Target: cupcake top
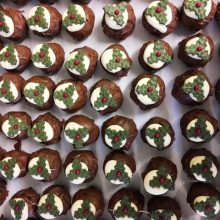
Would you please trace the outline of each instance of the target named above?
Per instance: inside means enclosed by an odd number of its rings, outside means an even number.
[[[177,220],[177,217],[173,211],[169,210],[157,209],[159,210],[154,211],[150,214],[150,218],[151,216],[150,220],[167,219],[173,220]]]
[[[24,199],[20,198],[14,198],[9,201],[9,204],[11,208],[11,214],[14,219],[20,220],[24,220],[28,219],[29,215],[29,212],[28,205]]]
[[[0,10],[0,36],[7,38],[11,37],[14,33],[14,28],[15,30],[14,23],[14,22],[11,17],[5,14],[4,11]]]

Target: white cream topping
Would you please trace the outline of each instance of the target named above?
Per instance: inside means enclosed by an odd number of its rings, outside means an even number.
[[[33,31],[42,32],[46,32],[50,27],[50,21],[51,17],[50,13],[45,7],[41,6],[37,6],[33,7],[29,12],[28,17],[29,20],[32,16],[35,16],[35,12],[37,11],[38,7],[42,7],[44,10],[44,17],[48,26],[47,28],[43,28],[41,27],[37,24],[29,26],[29,28]]]
[[[173,214],[170,219],[171,220],[177,220],[177,216],[173,213]],[[161,213],[166,210],[161,209],[157,209],[159,210],[155,210],[158,211],[160,213]],[[154,220],[152,217],[151,220]]]
[[[0,36],[7,38],[11,37],[14,33],[14,23],[11,17],[8,16],[4,14],[3,16],[5,21],[4,22],[8,28],[8,32],[7,33],[1,30],[0,31]]]
[[[81,24],[73,24],[67,27],[67,30],[71,32],[76,32],[84,28],[84,27],[86,23],[86,22],[83,23]],[[86,19],[86,14],[82,6],[75,4],[74,5],[75,7],[77,12],[80,16],[84,18],[84,22],[85,20],[86,21],[87,17]],[[62,18],[63,20],[70,15],[68,15],[68,10],[66,10],[63,15]]]
[[[14,202],[24,201],[24,205],[25,203],[23,210],[22,208],[21,217],[18,219],[21,220],[27,220],[29,216],[29,213],[28,206],[24,199],[18,198],[16,198],[12,200],[16,201]],[[16,217],[14,209],[11,209],[11,214],[14,219],[16,219]]]
[[[10,91],[12,94],[14,98],[15,101],[17,99],[19,94],[18,95],[18,91],[15,85],[12,81],[8,81],[10,82]],[[0,101],[4,103],[10,103],[10,101],[4,97],[0,97]],[[0,87],[1,89],[3,82],[4,84],[4,80],[3,80],[1,81],[0,82]]]
[[[54,194],[53,193],[54,197],[54,206],[56,206],[59,212],[59,216],[63,211],[64,207],[63,206],[62,200],[57,196]],[[55,219],[55,216],[52,215],[48,213],[39,213],[40,216],[45,219]],[[44,203],[45,203],[48,196],[48,194],[46,194],[42,196],[39,201],[38,206],[38,207],[42,205]]]
[[[167,20],[165,24],[158,23],[160,22],[157,20],[155,16],[146,15],[145,13],[145,16],[147,21],[152,27],[156,29],[162,33],[166,33],[167,31],[167,25],[169,25],[172,21],[173,17],[172,16],[172,11],[170,6],[168,4],[165,11],[166,12],[164,12],[166,16]],[[148,8],[157,7],[160,1],[154,1],[149,4]]]
[[[151,105],[156,103],[156,101],[154,101],[147,96],[149,95],[138,94],[137,91],[138,86],[142,86],[144,83],[144,85],[147,84],[150,80],[150,78],[141,78],[143,79],[139,80],[135,88],[135,93],[140,102],[141,102],[145,105]],[[157,85],[156,90],[158,93],[159,95],[160,88],[158,84]]]
[[[13,168],[12,167],[13,173],[13,178],[11,179],[13,179],[17,178],[20,174],[21,170],[17,162]],[[14,158],[11,157],[7,157],[3,159],[2,162],[5,162],[3,161],[7,162],[12,159]],[[7,177],[4,170],[0,170],[1,174],[5,177],[7,178]]]
[[[8,134],[9,130],[11,127],[10,122],[9,124],[9,120],[5,120],[3,124],[2,125],[2,130],[4,134],[8,137],[13,138],[18,136],[22,133],[21,132],[19,128],[17,134],[14,134],[14,136],[9,136]],[[17,117],[18,123],[23,122],[18,118]]]
[[[8,60],[4,61],[2,61],[4,60],[0,61],[0,66],[1,64],[2,68],[9,70],[11,70],[16,69],[19,65],[19,58],[18,53],[16,49],[17,48],[14,48],[14,52],[13,55],[15,56],[16,64],[14,64],[14,65],[8,62]],[[0,52],[0,54],[5,54],[5,53],[7,50],[8,46],[4,47]]]
[[[144,178],[144,187],[147,192],[153,195],[160,195],[164,194],[170,190],[168,189],[167,189],[161,186],[159,187],[151,187],[150,185],[150,181],[153,180],[154,177],[157,177],[157,174],[158,170],[153,170],[149,172],[148,172]],[[171,176],[168,173],[167,178],[168,179],[172,180]]]
[[[41,86],[40,85],[39,83],[32,82],[30,82],[26,84],[24,88],[24,92],[26,90],[31,90],[29,89],[35,90],[37,86]],[[49,99],[50,97],[50,93],[47,87],[45,85],[44,93],[42,94],[44,101],[45,104]],[[36,105],[35,101],[33,101],[35,100],[26,96],[24,96],[27,101],[31,103]]]

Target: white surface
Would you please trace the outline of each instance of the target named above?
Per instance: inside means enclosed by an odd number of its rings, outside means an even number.
[[[133,59],[133,63],[128,76],[118,80],[104,72],[100,64],[93,78],[84,84],[89,88],[97,81],[102,78],[114,80],[120,86],[125,97],[124,102],[119,110],[115,113],[105,116],[101,116],[91,107],[88,99],[85,107],[75,114],[83,114],[94,119],[101,129],[102,122],[115,115],[121,115],[133,118],[139,131],[147,120],[155,116],[163,117],[170,121],[174,129],[176,136],[176,140],[170,148],[160,152],[143,143],[139,134],[133,144],[129,153],[133,155],[137,163],[137,171],[131,181],[131,186],[141,190],[147,202],[151,196],[145,192],[141,175],[150,159],[156,156],[164,156],[176,163],[179,171],[174,191],[170,191],[165,195],[170,196],[175,196],[182,208],[183,214],[182,220],[200,220],[201,218],[193,212],[186,202],[186,194],[192,182],[182,170],[181,164],[180,160],[184,153],[192,147],[206,147],[215,154],[219,159],[220,132],[209,144],[199,144],[199,146],[187,142],[181,134],[179,125],[179,121],[184,113],[193,109],[192,107],[179,104],[171,95],[171,91],[175,77],[190,69],[183,64],[177,57],[177,47],[180,40],[195,33],[187,30],[180,25],[174,33],[164,38],[173,47],[175,56],[174,61],[159,73],[165,82],[167,95],[163,103],[158,108],[147,111],[141,111],[133,102],[129,96],[132,80],[144,71],[139,64],[137,59],[139,50],[144,42],[156,38],[144,30],[141,21],[142,12],[152,0],[132,0],[131,3],[134,7],[137,18],[136,28],[132,36],[121,42]],[[68,182],[65,178],[64,173],[56,180],[51,183],[40,183],[29,176],[23,178],[15,179],[7,184],[10,191],[8,199],[16,192],[26,187],[33,186],[40,193],[46,188],[53,184],[61,184],[65,181],[65,185],[69,188],[71,196],[79,189],[94,185],[104,192],[105,200],[105,210],[107,210],[108,201],[112,194],[121,188],[110,183],[104,176],[102,169],[103,162],[106,156],[111,150],[104,145],[100,136],[98,140],[99,141],[83,149],[91,150],[97,155],[99,162],[99,171],[94,181],[90,183],[76,186]],[[94,48],[100,54],[109,46],[117,41],[109,38],[102,33],[101,21],[103,13],[103,6],[108,3],[113,3],[115,0],[93,0],[89,5],[94,11],[96,15],[95,27],[92,34],[87,40],[80,42],[73,41],[71,37],[64,30],[53,41],[61,44],[64,48],[67,56],[72,50],[78,47],[87,46]],[[29,107],[23,100],[15,105],[0,104],[0,113],[3,114],[9,111],[20,110],[25,110],[34,118],[42,113]],[[215,49],[215,57],[204,69],[213,84],[214,84],[219,77],[219,62],[218,51]],[[205,28],[202,32],[211,36],[218,48],[219,44],[220,28],[214,20],[209,26]],[[218,118],[220,114],[220,106],[216,101],[214,97],[210,97],[208,101],[200,107],[207,110],[214,116]],[[67,153],[73,150],[72,146],[66,142],[62,133],[62,142],[48,146],[59,151],[64,162]],[[29,139],[23,141],[23,149],[30,153],[40,149],[45,146]],[[33,49],[35,45],[47,41],[46,39],[42,39],[30,33],[29,38],[22,43]],[[39,70],[31,66],[21,75],[26,79],[38,74],[45,75]],[[60,119],[68,119],[72,114],[65,113],[54,106],[50,112],[54,114]],[[63,79],[68,79],[69,75],[64,67],[58,74],[51,77],[56,83]],[[5,139],[4,134],[0,134],[1,146],[11,150],[15,141]],[[53,5],[63,14],[70,2],[70,0],[59,0],[59,3]],[[6,201],[0,208],[0,215],[4,212],[5,216],[10,218],[10,209]],[[32,1],[25,7],[20,8],[25,10],[25,16],[37,1]],[[112,219],[109,213],[106,211],[100,220],[110,220]],[[60,220],[71,220],[72,218],[69,210],[68,215],[56,219]],[[215,185],[220,186],[220,175],[215,181]],[[170,0],[180,7],[182,1]],[[3,5],[14,5],[8,1],[3,0]],[[144,220],[148,217],[145,213],[140,220]],[[3,73],[6,71],[2,70],[0,72]]]

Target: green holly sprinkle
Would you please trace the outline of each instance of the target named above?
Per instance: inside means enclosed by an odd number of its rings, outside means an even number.
[[[47,196],[45,203],[41,204],[43,205],[38,206],[38,213],[41,214],[49,214],[55,217],[58,217],[60,213],[59,212],[58,208],[55,204],[55,195],[49,193]]]
[[[158,4],[157,6],[151,7],[146,9],[145,14],[151,16],[151,17],[155,17],[158,21],[159,23],[165,25],[167,21],[167,14],[165,12],[167,8],[168,2],[168,0],[161,0]]]
[[[49,27],[49,23],[48,25],[45,15],[45,8],[40,6],[38,6],[34,16],[33,16],[27,20],[28,25],[31,26],[38,26],[42,28],[43,29],[47,29]]]
[[[17,61],[15,53],[16,52],[15,45],[16,44],[11,43],[6,47],[6,51],[0,54],[0,62],[7,62],[11,64],[12,65],[16,65],[18,61]]]
[[[100,92],[99,96],[100,95],[94,103],[94,107],[97,109],[99,109],[106,106],[109,107],[115,107],[117,106],[117,102],[116,101],[112,96],[108,89],[104,87],[102,87],[100,88]]]
[[[108,15],[110,16],[108,17],[113,17],[114,21],[118,24],[117,25],[123,26],[125,22],[124,21],[124,17],[123,13],[127,10],[127,3],[123,2],[120,3],[115,5],[109,4],[104,7],[104,12]]]
[[[48,139],[45,129],[45,121],[41,120],[35,124],[32,128],[28,130],[28,136],[29,136],[35,139],[36,138],[37,138],[42,142],[48,141],[46,140]]]
[[[157,91],[158,85],[157,81],[157,77],[153,76],[154,77],[151,77],[149,81],[148,80],[147,84],[143,84],[139,86],[137,86],[136,91],[137,93],[142,95],[144,96],[148,96],[152,101],[157,102],[159,101],[160,97],[159,91]]]
[[[195,13],[197,15],[198,19],[203,20],[206,18],[206,8],[209,1],[210,0],[185,0],[184,3],[184,7],[190,11]]]
[[[156,63],[160,61],[164,63],[170,63],[172,60],[172,56],[168,54],[168,53],[164,47],[164,45],[162,41],[161,40],[157,40],[154,42],[154,46],[153,50],[154,50],[147,59],[148,63],[151,64]]]
[[[132,203],[127,195],[124,195],[121,200],[120,202],[120,206],[114,211],[114,217],[117,218],[122,218],[126,217],[136,219],[138,218],[138,213],[131,205]]]
[[[207,61],[209,60],[209,51],[207,49],[207,45],[208,41],[206,37],[200,37],[196,42],[196,43],[189,46],[185,48],[186,53],[189,54],[193,55],[193,56],[197,55],[200,58]]]
[[[197,122],[196,121],[195,126],[191,127],[190,129],[186,130],[187,136],[189,139],[192,138],[200,138],[204,141],[209,141],[212,137],[212,136],[209,130],[207,130],[206,119],[203,117],[198,117]]]
[[[10,159],[6,161],[7,160],[4,160],[0,161],[0,169],[3,173],[4,171],[5,176],[10,180],[14,178],[14,169],[17,163],[17,162],[16,158],[10,158]]]
[[[34,63],[41,63],[47,67],[51,67],[52,65],[51,59],[49,55],[49,51],[50,47],[49,44],[45,44],[47,43],[43,44],[40,50],[41,51],[32,55],[32,58],[31,58]]]
[[[162,220],[160,219],[167,220],[171,220],[171,219],[174,214],[171,210],[166,210],[160,211],[156,210],[158,211],[154,211],[150,214],[151,220]]]
[[[11,208],[12,209],[13,209],[15,215],[15,219],[18,220],[20,220],[21,219],[23,210],[25,206],[25,202],[24,200],[20,200],[16,201],[15,199],[11,199],[9,202],[9,204]]]
[[[43,178],[44,180],[48,180],[50,178],[50,174],[47,168],[46,169],[46,165],[47,159],[45,158],[40,156],[38,159],[37,164],[30,168],[29,167],[28,173],[33,176],[33,175],[35,176],[39,176]]]
[[[0,90],[0,98],[3,98],[9,101],[9,102],[13,102],[15,99],[15,98],[12,93],[11,90],[11,82],[8,80],[4,80],[2,83]]]
[[[128,138],[129,134],[130,133],[126,130],[118,130],[120,131],[113,130],[109,128],[107,128],[105,132],[105,135],[110,139],[111,139],[112,148],[115,150],[119,150],[122,146],[122,142],[126,140]]]
[[[157,172],[157,176],[154,176],[152,180],[151,179],[149,183],[152,188],[158,188],[163,187],[165,189],[172,190],[174,189],[174,185],[173,180],[168,178],[169,173],[167,171],[165,168],[161,167]]]
[[[81,206],[81,208],[80,208],[75,212],[74,213],[74,219],[82,219],[91,220],[95,220],[96,218],[92,211],[91,212],[91,207],[90,203],[91,205],[90,201],[86,200],[83,200],[83,202]]]
[[[84,75],[87,71],[85,67],[84,60],[84,59],[86,55],[82,52],[84,51],[79,50],[75,57],[66,61],[65,63],[65,67],[70,70],[74,70],[74,69],[82,75]]]
[[[110,181],[114,180],[115,181],[117,180],[125,184],[131,183],[130,182],[130,178],[126,172],[125,171],[125,164],[120,160],[119,160],[115,163],[117,164],[113,167],[115,168],[111,170],[111,172],[106,175],[106,178]]]
[[[74,25],[80,25],[86,22],[84,18],[85,17],[82,17],[80,13],[79,14],[77,8],[76,10],[76,5],[72,4],[68,7],[67,15],[64,19],[63,22],[64,27],[68,28],[66,27]]]
[[[9,33],[9,28],[5,21],[5,15],[1,10],[0,13],[0,31],[2,31],[6,33]]]
[[[216,216],[214,207],[215,207],[217,202],[219,202],[218,198],[215,196],[211,196],[204,202],[205,201],[197,202],[194,204],[194,209],[199,212],[204,212],[204,213],[206,217],[211,219],[215,217]]]

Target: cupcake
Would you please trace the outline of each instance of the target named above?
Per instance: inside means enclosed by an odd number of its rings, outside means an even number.
[[[9,0],[15,4],[20,6],[21,5],[22,6],[28,3],[29,0]]]
[[[4,203],[8,195],[7,186],[7,184],[5,180],[1,179],[0,180],[0,193],[1,191],[0,196],[0,206]],[[1,216],[0,218],[1,220]]]

